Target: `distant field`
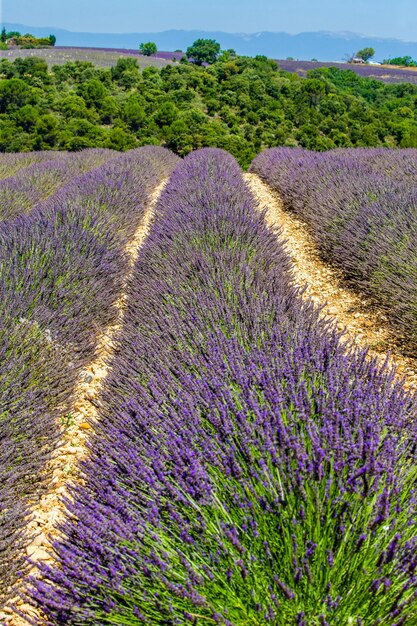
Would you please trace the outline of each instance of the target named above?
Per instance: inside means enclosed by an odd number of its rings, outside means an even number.
[[[162,67],[170,63],[170,57],[175,53],[161,53],[162,57],[146,57],[140,54],[137,50],[90,48],[56,47],[55,48],[39,49],[17,49],[0,51],[0,58],[7,58],[12,61],[19,57],[39,57],[45,59],[50,66],[55,65],[62,65],[69,61],[89,61],[99,67],[110,67],[116,65],[118,59],[122,56],[132,56],[137,57],[138,63],[141,68],[151,66]]]
[[[286,60],[276,60],[280,68],[287,71],[294,72],[301,76],[305,76],[308,70],[325,67],[335,67],[345,70],[352,70],[361,77],[368,78],[373,78],[388,83],[398,83],[405,82],[417,84],[417,70],[414,68],[400,68],[396,66],[380,65],[357,65],[345,63]]]
[[[31,49],[25,50],[19,49],[0,51],[0,58],[8,58],[12,60],[19,57],[31,57],[35,56],[43,58],[51,65],[60,65],[70,61],[89,61],[99,67],[110,67],[115,65],[121,56],[132,56],[137,58],[139,66],[143,68],[150,66],[162,67],[170,63],[174,59],[179,60],[183,54],[182,52],[160,51],[153,57],[146,57],[140,54],[138,50],[128,49],[87,48],[69,47],[59,47],[44,49]],[[305,76],[308,70],[324,67],[335,67],[352,70],[360,76],[372,78],[388,83],[408,82],[417,84],[417,68],[400,68],[395,66],[355,65],[345,63],[284,60],[276,60],[280,68],[287,71],[294,72],[301,76]]]

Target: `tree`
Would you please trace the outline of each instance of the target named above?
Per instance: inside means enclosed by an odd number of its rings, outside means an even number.
[[[45,114],[38,118],[35,127],[35,133],[34,137],[35,141],[34,146],[37,149],[47,149],[55,146],[58,138],[58,122],[52,114]]]
[[[389,59],[383,60],[382,64],[395,65],[403,66],[408,67],[417,67],[417,62],[413,60],[411,56],[406,56],[400,57],[396,57]]]
[[[29,104],[20,108],[17,112],[15,116],[15,120],[18,126],[22,128],[24,131],[29,132],[34,128],[39,118],[39,112],[36,108]]]
[[[169,126],[177,119],[178,115],[178,110],[174,103],[170,102],[164,102],[157,110],[154,115],[154,120],[159,127]]]
[[[216,62],[220,53],[220,44],[212,39],[197,39],[191,46],[187,48],[186,54],[188,58],[190,58],[198,65],[205,63],[211,64]]]
[[[148,42],[146,43],[141,43],[139,47],[140,52],[144,55],[147,56],[151,56],[157,52],[157,47],[155,43],[153,42]]]
[[[226,50],[222,50],[220,55],[217,60],[222,62],[226,62],[235,59],[237,55],[235,50],[233,49],[228,49]]]
[[[49,37],[50,44],[51,46],[55,46],[56,40],[56,36],[52,34],[50,34]]]
[[[146,115],[141,102],[138,96],[135,94],[128,98],[123,107],[123,118],[127,123],[132,130],[136,132],[139,128],[145,124],[146,119]]]
[[[116,127],[109,131],[105,146],[110,149],[121,151],[125,151],[135,147],[136,141],[134,137],[123,129],[124,128]]]
[[[93,79],[86,82],[79,86],[77,90],[79,95],[81,96],[89,107],[94,107],[100,109],[102,105],[104,99],[108,94],[107,90],[101,81]]]
[[[27,104],[31,104],[35,102],[36,98],[33,90],[22,80],[18,78],[12,78],[12,79],[0,81],[0,113],[4,113],[8,111],[13,111],[23,107]]]
[[[138,63],[136,58],[130,57],[120,57],[117,62],[116,65],[111,68],[111,75],[113,80],[118,81],[123,75],[127,71],[131,71],[138,72]]]
[[[310,78],[306,78],[300,85],[301,89],[300,90],[303,97],[307,102],[310,107],[314,107],[318,105],[322,99],[326,94],[326,83],[322,80],[314,79]]]
[[[7,33],[5,28],[3,26],[2,32],[1,30],[0,40],[1,42],[6,43],[7,39]]]
[[[366,62],[375,55],[375,50],[371,47],[366,47],[357,52],[356,56]]]

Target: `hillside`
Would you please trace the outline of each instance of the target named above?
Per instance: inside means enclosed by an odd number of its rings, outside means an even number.
[[[126,57],[133,57],[137,60],[138,66],[142,69],[149,66],[162,67],[169,64],[173,60],[178,61],[183,57],[183,52],[169,52],[159,50],[155,55],[148,57],[139,53],[138,49],[120,49],[88,48],[56,46],[54,48],[33,50],[22,49],[0,50],[0,57],[12,61],[18,58],[27,58],[36,57],[44,59],[50,68],[54,65],[62,65],[70,61],[87,61],[98,67],[114,67],[119,59]],[[276,59],[280,68],[305,77],[310,70],[325,67],[335,67],[339,69],[350,70],[362,77],[372,78],[387,83],[399,83],[404,82],[417,83],[417,68],[400,68],[387,65],[376,65],[368,64],[362,65],[354,64]]]
[[[181,156],[201,147],[221,147],[231,152],[245,168],[263,148],[278,146],[298,146],[315,150],[357,146],[417,147],[417,125],[416,112],[417,84],[387,84],[334,68],[319,68],[309,71],[306,78],[279,69],[276,63],[263,58],[226,57],[208,67],[199,67],[190,63],[171,63],[162,68],[148,67],[141,72],[136,59],[121,57],[113,68],[98,68],[87,62],[70,62],[49,71],[46,62],[37,58],[18,59],[12,63],[6,59],[0,60],[0,151],[11,152],[34,150],[78,150],[89,146],[124,150],[148,144],[164,145]]]

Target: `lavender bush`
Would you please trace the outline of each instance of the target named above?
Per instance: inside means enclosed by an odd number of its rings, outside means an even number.
[[[21,170],[35,163],[39,163],[46,160],[59,159],[59,160],[67,158],[70,154],[69,152],[59,152],[51,153],[51,151],[38,151],[40,152],[17,153],[12,154],[10,153],[0,153],[0,179],[11,177],[17,174]]]
[[[28,212],[36,205],[55,193],[59,188],[71,182],[75,177],[95,168],[117,154],[111,150],[101,149],[90,149],[62,158],[54,158],[37,162],[21,170],[14,176],[0,181],[0,220],[6,220]]]
[[[83,366],[93,358],[97,336],[107,324],[115,320],[117,312],[114,304],[122,288],[127,267],[124,246],[134,227],[140,225],[151,191],[173,168],[178,158],[162,148],[142,148],[115,158],[80,178],[31,213],[0,225],[0,464],[2,479],[0,487],[0,601],[13,596],[13,585],[25,565],[21,551],[30,538],[24,529],[27,522],[28,504],[36,500],[46,482],[46,463],[55,449],[60,433],[58,417],[68,411],[75,385]]]
[[[357,149],[335,150],[320,154],[298,149],[270,149],[261,154],[252,162],[251,171],[257,173],[272,187],[280,193],[287,208],[296,212],[308,225],[325,259],[342,269],[350,283],[372,297],[386,312],[405,351],[415,355],[417,347],[417,257],[415,243],[415,233],[417,229],[417,188],[415,174],[417,167],[417,150]]]
[[[128,309],[101,403],[101,420],[96,426],[89,459],[82,464],[85,484],[74,488],[61,540],[55,544],[57,566],[41,566],[42,580],[34,581],[30,596],[46,614],[49,624],[292,624],[297,625],[356,624],[406,624],[416,619],[415,492],[416,470],[414,464],[416,403],[393,379],[393,373],[366,359],[363,352],[347,353],[336,334],[290,285],[287,258],[274,233],[267,228],[233,158],[220,150],[205,149],[188,156],[176,169],[158,205],[156,220],[139,256],[129,290]]]

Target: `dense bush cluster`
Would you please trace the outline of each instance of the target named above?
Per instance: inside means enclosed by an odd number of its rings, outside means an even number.
[[[120,293],[128,266],[124,247],[141,220],[153,188],[174,168],[177,158],[161,147],[139,149],[111,159],[91,172],[75,177],[76,170],[65,160],[73,179],[68,185],[36,207],[31,213],[0,223],[0,470],[0,601],[10,597],[11,586],[24,566],[21,549],[30,540],[24,530],[28,512],[28,502],[40,493],[45,483],[45,466],[60,437],[60,418],[69,410],[71,397],[82,368],[93,359],[98,334],[116,317],[115,302]],[[94,160],[94,151],[85,153],[85,162]],[[99,151],[95,161],[103,160],[103,151]],[[54,163],[44,162],[41,166],[54,168]]]
[[[5,49],[18,47],[24,49],[28,49],[50,47],[54,46],[56,42],[56,38],[53,34],[48,37],[36,37],[29,33],[23,34],[17,31],[11,31],[7,32],[3,26],[0,36],[0,49]]]
[[[164,145],[182,156],[202,146],[220,147],[229,150],[244,167],[264,148],[276,146],[297,146],[317,150],[356,146],[388,146],[417,147],[417,84],[390,85],[357,76],[354,72],[327,68],[313,70],[304,78],[278,69],[277,64],[263,57],[249,58],[224,56],[207,68],[190,63],[171,64],[161,69],[151,66],[140,72],[135,58],[122,57],[113,68],[97,68],[87,62],[69,62],[62,66],[54,66],[50,73],[45,60],[34,58],[18,58],[12,63],[6,59],[0,60],[0,151],[9,152],[33,150],[77,150],[88,147],[103,147],[121,150],[147,144]]]
[[[306,221],[325,258],[340,268],[351,283],[371,296],[386,311],[398,337],[405,339],[404,349],[415,355],[417,350],[417,254],[416,247],[417,217],[417,150],[338,150],[320,154],[302,150],[272,149],[264,152],[255,159],[251,168],[280,193],[286,206]]]
[[[74,488],[63,538],[55,544],[58,566],[41,568],[43,580],[34,584],[33,595],[52,624],[261,624],[309,625],[364,624],[398,625],[414,622],[417,618],[415,478],[416,404],[388,372],[358,353],[345,354],[337,335],[290,285],[287,258],[274,233],[267,228],[233,158],[219,150],[203,150],[187,157],[176,169],[157,207],[156,220],[139,256],[129,290],[126,316],[102,399],[101,417],[90,445],[90,458],[82,464],[86,484]]]

